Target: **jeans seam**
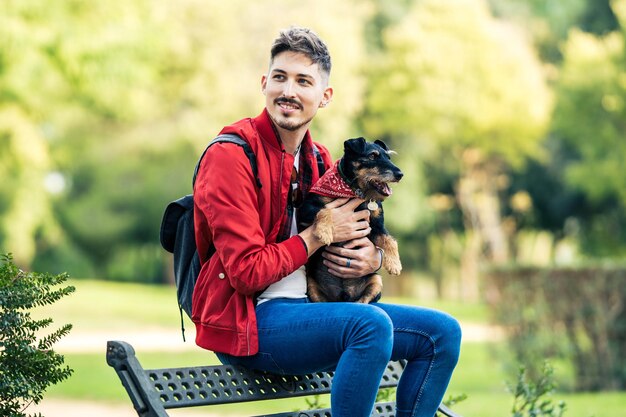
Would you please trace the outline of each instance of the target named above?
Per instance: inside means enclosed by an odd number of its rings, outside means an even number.
[[[259,351],[256,355],[263,356],[269,359],[276,369],[277,371],[276,373],[284,375],[286,374],[283,368],[279,366],[271,353]]]
[[[425,332],[420,331],[412,329],[402,328],[394,328],[394,332],[403,332],[407,333],[418,334],[428,339],[431,343],[433,351],[433,356],[430,361],[428,369],[424,377],[424,379],[420,387],[411,411],[411,415],[415,414],[417,405],[418,405],[422,397],[426,385],[437,357],[437,346],[435,341],[430,335]]]
[[[271,353],[263,353],[263,354],[268,356],[271,361],[279,372],[280,374],[284,375],[286,374],[282,367],[279,366]]]

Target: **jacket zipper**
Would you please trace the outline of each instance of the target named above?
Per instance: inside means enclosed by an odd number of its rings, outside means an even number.
[[[279,196],[281,200],[279,205],[280,209],[279,216],[279,221],[282,216],[282,212],[283,214],[286,208],[282,206],[282,181],[284,170],[285,151],[283,148],[281,151],[281,163],[280,167],[279,188]]]

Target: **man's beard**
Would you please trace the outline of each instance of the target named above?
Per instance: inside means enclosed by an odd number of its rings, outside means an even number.
[[[306,120],[300,122],[291,120],[288,118],[283,116],[280,120],[276,120],[270,113],[270,117],[276,126],[277,126],[288,131],[295,131],[299,129],[312,121],[313,117]]]

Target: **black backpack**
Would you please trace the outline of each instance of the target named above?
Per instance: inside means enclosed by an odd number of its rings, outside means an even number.
[[[168,204],[163,215],[160,232],[160,240],[163,248],[173,254],[174,272],[177,296],[181,319],[181,327],[184,340],[184,326],[182,314],[183,310],[191,319],[192,309],[192,296],[196,281],[200,271],[200,263],[195,241],[194,220],[194,209],[193,194],[188,194]],[[256,157],[249,144],[243,139],[237,135],[225,134],[217,137],[210,142],[197,162],[192,179],[192,187],[194,186],[201,162],[209,148],[215,143],[224,142],[234,143],[242,147],[250,162],[253,174],[256,179],[257,186],[261,189],[261,183],[258,177]],[[211,244],[207,258],[211,257],[216,250]]]
[[[160,232],[160,241],[163,248],[174,255],[174,271],[181,322],[181,328],[184,340],[183,310],[191,319],[192,311],[192,297],[197,278],[200,272],[200,264],[195,241],[194,220],[194,209],[193,194],[188,194],[168,204],[163,215]],[[231,134],[224,134],[218,136],[210,142],[199,159],[194,171],[192,185],[195,185],[196,177],[202,160],[207,151],[213,144],[221,142],[233,143],[242,147],[249,160],[258,188],[262,187],[258,174],[256,156],[247,142],[239,136]],[[324,172],[324,162],[318,149],[314,146],[314,152],[316,156],[320,177]],[[207,260],[215,253],[215,249],[212,244],[207,255]]]

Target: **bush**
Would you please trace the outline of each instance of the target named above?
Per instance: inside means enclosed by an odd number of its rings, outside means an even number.
[[[562,400],[555,405],[553,401],[549,396],[553,393],[555,386],[553,379],[553,367],[546,361],[543,367],[541,376],[535,381],[529,380],[524,366],[520,367],[515,385],[508,385],[508,389],[514,396],[514,401],[512,409],[512,417],[561,417],[564,413],[566,409],[566,405]]]
[[[486,297],[496,322],[504,327],[509,343],[517,362],[527,364],[528,373],[535,378],[541,373],[540,367],[545,358],[563,358],[572,364],[575,374],[576,390],[617,390],[626,388],[626,266],[600,265],[574,268],[526,268],[522,267],[493,270],[486,277]]]
[[[72,286],[53,289],[67,280],[67,274],[56,275],[24,272],[13,263],[10,255],[0,255],[0,416],[13,417],[27,416],[23,413],[30,404],[40,402],[47,387],[68,378],[73,371],[64,364],[64,357],[54,352],[51,346],[68,333],[72,326],[67,324],[46,336],[41,336],[41,330],[53,323],[51,318],[35,320],[31,317],[29,310],[35,307],[51,304],[75,290]]]

